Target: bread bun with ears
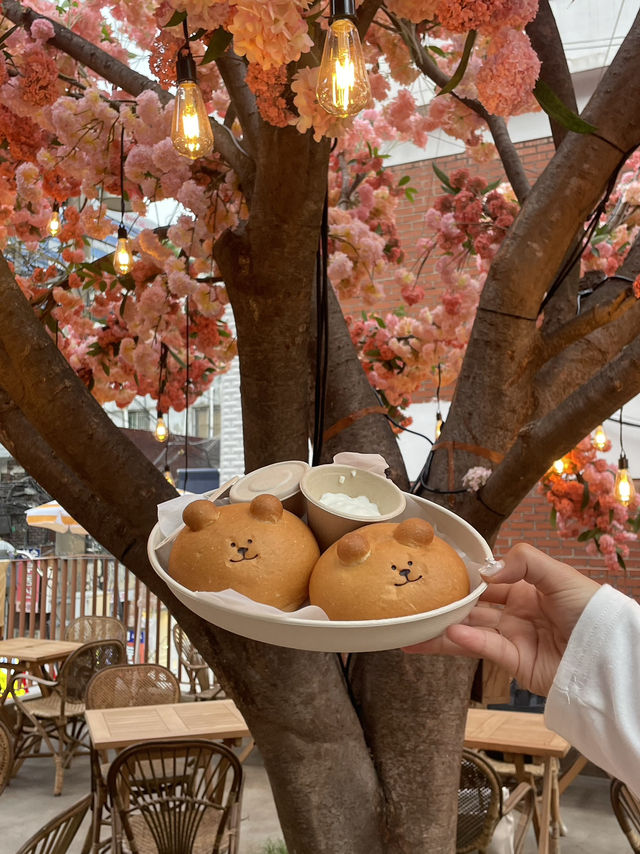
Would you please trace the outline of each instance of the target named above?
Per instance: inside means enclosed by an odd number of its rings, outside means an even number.
[[[306,601],[311,570],[319,555],[319,548],[311,531],[298,517],[283,509],[281,502],[274,495],[264,494],[256,497],[252,502],[219,506],[205,499],[192,501],[183,511],[183,520],[186,526],[178,535],[170,553],[168,571],[173,578],[187,588],[197,591],[219,591],[230,588],[254,600],[287,611],[295,610]]]
[[[310,582],[309,595],[311,604],[321,607],[332,620],[364,620],[402,617],[435,609],[464,598],[469,592],[469,578],[464,562],[454,549],[434,534],[433,527],[423,519],[411,518],[399,523],[378,523],[365,526],[345,535],[322,554],[314,567]]]

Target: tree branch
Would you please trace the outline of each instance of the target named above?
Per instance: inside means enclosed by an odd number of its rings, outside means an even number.
[[[524,168],[516,149],[508,134],[506,124],[502,118],[489,113],[479,101],[467,98],[462,98],[452,92],[452,96],[483,119],[490,130],[508,179],[521,205],[529,193],[530,187]],[[405,19],[400,18],[385,10],[400,36],[407,46],[416,65],[422,72],[441,88],[445,86],[449,78],[439,67],[424,48],[417,34],[415,24]]]
[[[145,91],[153,91],[157,96],[161,104],[165,106],[173,100],[173,96],[149,78],[133,70],[92,43],[52,19],[23,6],[15,0],[2,0],[2,10],[5,16],[14,23],[28,30],[35,19],[42,18],[52,23],[55,34],[48,42],[117,87],[134,96],[138,96]],[[230,130],[220,123],[210,119],[213,132],[215,149],[237,174],[244,189],[251,186],[253,175],[253,167],[250,160],[240,147]]]
[[[255,97],[245,82],[247,67],[246,62],[234,52],[227,50],[215,61],[232,102],[243,130],[243,138],[244,146],[254,161],[259,148],[259,129],[262,122],[258,109]]]
[[[535,19],[524,28],[531,41],[532,46],[542,63],[539,79],[545,82],[568,108],[574,112],[578,112],[574,89],[565,53],[553,13],[547,0],[540,0],[538,10]],[[554,142],[556,149],[568,132],[567,128],[550,118],[549,119]]]
[[[504,517],[525,497],[540,476],[540,472],[548,470],[553,461],[565,453],[614,411],[640,392],[640,338],[636,337],[617,358],[606,365],[589,381],[577,389],[555,408],[537,421],[526,425],[521,431],[502,462],[481,490],[479,496],[482,502]]]
[[[575,316],[561,327],[554,331],[553,335],[543,338],[540,354],[539,365],[543,364],[556,356],[572,344],[585,337],[592,332],[618,319],[637,304],[637,300],[633,295],[631,290],[628,286],[616,294],[608,303],[602,303],[595,305],[587,311]]]

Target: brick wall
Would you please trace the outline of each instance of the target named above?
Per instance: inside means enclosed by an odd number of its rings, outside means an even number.
[[[572,539],[561,539],[550,523],[550,506],[547,501],[545,495],[533,490],[503,525],[493,550],[497,556],[503,556],[513,544],[523,541],[528,542],[557,559],[568,563],[601,583],[605,581],[625,593],[640,601],[640,543],[631,544],[630,556],[626,559],[627,572],[612,576],[605,572],[604,560],[596,556],[592,557],[586,553],[585,545]]]

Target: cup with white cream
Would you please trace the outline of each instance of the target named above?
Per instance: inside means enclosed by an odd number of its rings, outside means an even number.
[[[365,470],[343,465],[331,464],[310,468],[300,480],[300,489],[305,499],[308,524],[315,536],[322,551],[345,534],[362,526],[381,521],[390,521],[404,512],[406,503],[405,496],[393,482],[381,476]]]

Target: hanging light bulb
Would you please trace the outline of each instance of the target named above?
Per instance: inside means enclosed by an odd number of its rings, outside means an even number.
[[[615,480],[614,489],[614,493],[618,501],[627,507],[632,501],[635,496],[635,488],[633,480],[630,475],[628,469],[628,460],[623,451],[619,459],[618,468]]]
[[[175,486],[175,482],[172,476],[170,468],[168,465],[165,465],[164,470],[164,476],[168,483],[169,483],[173,486]]]
[[[436,425],[435,434],[436,440],[440,438],[441,433],[444,422],[441,412],[438,410],[436,414]]]
[[[118,234],[117,245],[113,260],[114,269],[118,275],[125,275],[129,273],[133,266],[133,256],[129,243],[127,230],[125,226],[121,224],[118,229]]]
[[[559,458],[553,462],[552,467],[553,471],[557,474],[560,475],[564,473],[566,469],[566,464],[564,458]]]
[[[357,115],[371,101],[371,90],[365,65],[364,56],[356,24],[355,7],[355,0],[331,0],[331,14],[318,75],[316,91],[317,100],[326,111],[334,115],[342,117]]]
[[[157,441],[163,443],[167,441],[169,436],[169,430],[164,420],[162,411],[158,408],[157,415],[157,420],[154,432],[154,435]]]
[[[48,223],[48,229],[49,233],[52,237],[56,237],[59,233],[61,228],[61,223],[59,211],[59,206],[58,202],[54,202],[52,210],[51,216]]]
[[[593,447],[600,451],[604,451],[607,446],[609,441],[603,428],[602,424],[597,427],[595,431],[592,439],[592,443]]]
[[[214,144],[213,135],[202,93],[197,83],[196,65],[190,50],[186,17],[183,22],[186,43],[178,52],[176,67],[176,75],[177,89],[174,104],[171,132],[171,138],[174,146],[179,153],[191,159],[196,159],[210,154]]]

